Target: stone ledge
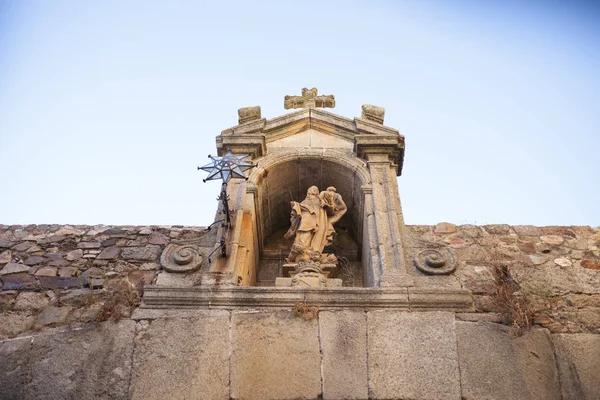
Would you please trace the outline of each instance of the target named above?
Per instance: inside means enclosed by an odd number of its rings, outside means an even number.
[[[201,287],[185,288],[174,288],[150,286],[145,288],[141,309],[169,308],[217,308],[270,307],[289,308],[300,302],[317,305],[323,310],[344,308],[375,309],[381,308],[403,310],[441,310],[465,312],[473,311],[473,304],[470,292],[466,290],[405,288],[383,289],[359,288],[323,288],[303,289],[279,287],[230,287],[208,288]]]

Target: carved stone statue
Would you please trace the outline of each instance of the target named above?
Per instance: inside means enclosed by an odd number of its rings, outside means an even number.
[[[336,263],[337,259],[332,255],[323,255],[323,249],[332,242],[334,230],[333,224],[340,220],[347,210],[341,195],[337,193],[335,187],[330,187],[320,193],[316,186],[312,186],[308,189],[306,198],[300,203],[291,201],[291,225],[285,236],[286,240],[296,236],[286,263],[290,263],[309,262],[307,261],[330,263]]]

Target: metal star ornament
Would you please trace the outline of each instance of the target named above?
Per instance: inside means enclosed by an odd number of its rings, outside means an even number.
[[[209,156],[212,162],[202,167],[197,168],[210,173],[203,181],[222,179],[226,184],[231,178],[236,178],[247,179],[244,172],[256,166],[255,164],[245,161],[250,155],[238,155],[240,156],[233,155],[230,150],[224,157],[217,157]]]

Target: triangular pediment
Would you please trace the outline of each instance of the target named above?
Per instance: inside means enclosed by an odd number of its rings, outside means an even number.
[[[266,155],[269,148],[293,147],[298,148],[305,148],[309,147],[346,149],[357,154],[362,158],[365,149],[374,148],[388,148],[390,156],[399,166],[397,173],[401,172],[404,146],[404,138],[397,130],[367,119],[359,118],[350,119],[319,109],[305,109],[268,120],[260,117],[260,111],[258,107],[246,109],[255,112],[254,116],[244,116],[244,122],[225,130],[216,138],[219,155],[224,155],[227,151],[231,151],[235,154],[250,154],[255,159]]]
[[[281,137],[267,142],[267,148],[331,148],[353,150],[354,142],[346,138],[331,134],[322,132],[316,129],[309,128],[303,131]]]
[[[352,141],[355,135],[365,134],[386,135],[397,135],[400,133],[395,129],[360,118],[349,119],[333,113],[318,109],[302,109],[304,110],[287,114],[268,120],[264,118],[255,119],[222,131],[222,135],[257,134],[264,134],[268,142],[279,139],[283,136],[287,136],[301,132],[308,129],[314,129],[326,133],[342,137]]]

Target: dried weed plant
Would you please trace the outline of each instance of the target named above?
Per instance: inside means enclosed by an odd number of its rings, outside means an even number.
[[[509,268],[505,265],[498,265],[493,268],[494,286],[494,291],[491,298],[498,312],[505,321],[511,325],[511,333],[515,336],[520,336],[526,331],[530,329],[533,323],[534,314],[527,299],[523,294],[519,285],[512,277]]]
[[[295,315],[302,318],[306,320],[312,320],[319,316],[318,315],[320,308],[318,305],[310,305],[305,302],[300,302],[293,305],[292,311]]]
[[[143,292],[143,279],[135,286],[130,284],[128,280],[115,280],[107,280],[105,287],[106,289],[104,302],[96,317],[97,322],[111,320],[117,321],[124,317],[130,316],[133,309],[139,305]]]

